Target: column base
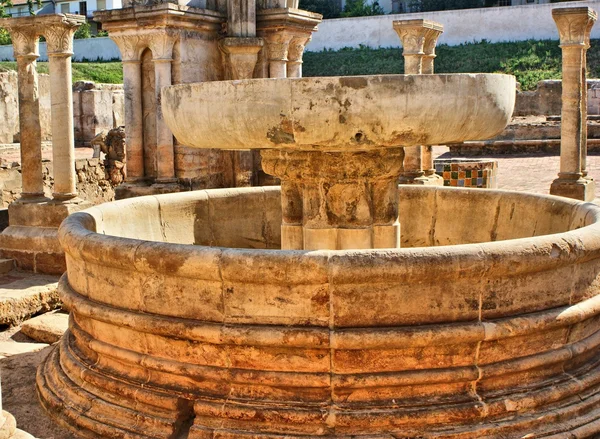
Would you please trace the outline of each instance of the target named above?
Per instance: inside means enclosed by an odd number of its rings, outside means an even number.
[[[551,183],[550,194],[584,201],[593,201],[595,197],[595,182],[593,179],[585,178],[580,178],[576,180],[560,178],[557,178]]]
[[[63,220],[70,214],[92,206],[91,203],[77,198],[64,202],[49,200],[37,203],[17,201],[9,205],[9,225],[0,235],[0,258],[13,259],[19,269],[48,274],[62,274],[66,269],[65,256],[58,239],[58,228]]]

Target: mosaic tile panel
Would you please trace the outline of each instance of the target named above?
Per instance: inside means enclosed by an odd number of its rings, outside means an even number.
[[[497,175],[498,163],[496,160],[462,159],[436,159],[434,163],[436,174],[441,176],[444,180],[444,186],[459,187],[486,188],[497,188]]]

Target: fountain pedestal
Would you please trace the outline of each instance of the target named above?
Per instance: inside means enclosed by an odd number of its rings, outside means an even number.
[[[399,248],[400,228],[398,221],[398,201],[397,180],[401,170],[401,148],[379,150],[351,152],[329,152],[266,150],[261,152],[264,171],[282,179],[282,249],[297,250]]]

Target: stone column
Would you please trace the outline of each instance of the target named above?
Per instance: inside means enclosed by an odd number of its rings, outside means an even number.
[[[402,20],[393,22],[394,29],[402,41],[403,50],[403,54],[405,62],[405,74],[411,74],[416,75],[422,73],[422,68],[423,58],[425,54],[424,49],[425,41],[428,30],[424,25],[425,20]],[[405,154],[404,161],[404,169],[398,181],[402,184],[424,184],[426,180],[424,177],[423,165],[422,146],[404,147]]]
[[[67,17],[63,16],[62,21],[47,27],[43,30],[47,43],[50,73],[52,133],[54,182],[53,198],[59,201],[71,199],[77,197],[74,161],[74,139],[71,58],[73,53],[73,36],[76,30],[86,19],[81,16],[73,16]]]
[[[587,110],[585,99],[586,56],[591,30],[597,18],[596,12],[587,7],[554,9],[552,13],[560,34],[560,46],[562,50],[563,69],[562,92],[561,148],[560,171],[557,178],[553,182],[550,189],[551,194],[589,201],[595,199],[593,180],[583,178],[583,156],[586,148]]]
[[[422,61],[422,74],[434,74],[434,61],[436,57],[435,49],[436,49],[437,42],[444,30],[443,25],[433,22],[429,22],[430,26],[426,34],[424,46],[424,55]],[[422,146],[422,159],[424,174],[429,180],[432,185],[443,185],[443,179],[435,173],[432,150],[433,146]]]
[[[142,95],[142,80],[141,61],[139,57],[138,36],[130,36],[110,36],[119,48],[121,53],[123,67],[124,85],[124,115],[126,147],[126,181],[133,183],[145,180],[143,140],[143,118]]]
[[[376,151],[330,153],[320,152],[265,150],[261,152],[263,167],[266,173],[279,177],[282,181],[282,249],[301,249],[305,250],[399,248],[400,228],[398,221],[398,200],[397,181],[401,166],[401,148]]]
[[[150,48],[152,52],[155,72],[155,87],[157,107],[156,112],[157,146],[156,150],[157,158],[157,178],[156,182],[160,184],[176,183],[175,172],[173,135],[164,120],[161,103],[161,94],[162,88],[172,84],[171,76],[173,47],[175,43],[175,39],[170,35],[160,34],[153,37],[150,44]]]
[[[310,34],[309,35],[295,36],[290,41],[288,52],[287,73],[287,77],[292,78],[298,78],[302,77],[303,54],[306,46],[312,37]]]
[[[39,56],[38,47],[39,34],[32,30],[9,29],[12,40],[15,57],[17,61],[20,137],[20,147],[22,178],[22,192],[20,201],[44,200],[41,142],[41,134],[38,79],[36,61]]]

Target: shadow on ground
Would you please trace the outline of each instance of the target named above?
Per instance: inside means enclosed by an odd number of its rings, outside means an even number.
[[[76,439],[72,434],[55,424],[45,413],[38,400],[35,388],[35,380],[37,367],[52,350],[54,346],[50,346],[38,352],[10,356],[0,360],[0,368],[2,376],[2,407],[16,418],[18,428],[27,432],[40,439]]]

